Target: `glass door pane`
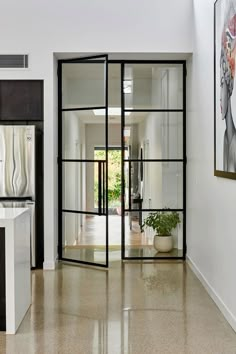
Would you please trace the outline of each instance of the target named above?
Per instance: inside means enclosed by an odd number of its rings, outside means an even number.
[[[62,118],[62,155],[63,159],[88,160],[96,160],[96,157],[94,157],[94,144],[98,142],[100,146],[106,146],[106,114],[103,109],[97,109],[95,110],[63,111]]]
[[[135,161],[125,162],[125,190],[127,205],[126,209],[136,209],[133,199],[135,200],[135,195],[139,194],[142,201],[141,209],[146,209],[150,210],[171,208],[172,209],[183,209],[183,162],[163,162],[146,160],[144,161]]]
[[[83,60],[79,62],[75,61],[72,63],[68,63],[62,67],[62,89],[63,93],[62,100],[62,104],[63,108],[73,109],[74,108],[81,108],[98,107],[105,106],[105,101],[106,97],[105,93],[106,75],[106,63],[103,57],[100,62],[94,62],[94,60]]]
[[[171,251],[165,252],[161,252],[154,247],[154,241],[155,231],[150,227],[142,227],[146,218],[152,213],[155,213],[155,211],[150,212],[146,211],[139,210],[137,204],[137,209],[125,213],[125,257],[130,258],[160,258],[183,257],[183,212],[178,212],[180,220],[180,224],[172,230],[172,247]],[[163,213],[168,213],[168,211],[163,211]]]
[[[143,159],[183,159],[183,112],[127,112],[124,117],[124,135],[126,138],[126,142],[130,147],[130,154],[129,159],[138,159],[140,156],[140,149],[143,148]]]
[[[93,264],[106,266],[106,238],[104,234],[106,227],[106,215],[93,215],[84,213],[82,214],[63,212],[63,243],[62,258],[69,260],[76,260],[84,262]]]
[[[60,255],[62,260],[72,261],[92,265],[108,267],[108,235],[107,174],[108,116],[108,68],[107,55],[61,61],[61,90],[62,94],[61,103],[61,144],[61,158],[60,165],[61,181],[60,220],[61,244]],[[102,145],[105,149],[102,157],[94,155],[94,147],[98,145]]]
[[[105,206],[106,200],[106,184],[105,182],[106,174],[105,170],[106,160],[76,162],[67,161],[62,163],[62,182],[63,180],[62,189],[62,209],[69,212],[77,212],[89,214],[93,214],[106,215],[106,210]]]
[[[124,73],[123,89],[124,91],[125,109],[165,109],[167,110],[171,109],[176,110],[183,109],[183,65],[174,63],[165,64],[157,63],[144,64],[140,63],[132,63],[130,64],[125,64]]]

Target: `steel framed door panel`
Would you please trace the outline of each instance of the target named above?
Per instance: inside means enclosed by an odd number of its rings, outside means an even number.
[[[108,267],[108,197],[107,193],[108,177],[108,55],[98,55],[58,61],[58,98],[59,110],[58,114],[59,128],[59,135],[58,139],[59,145],[58,163],[59,183],[59,247],[58,251],[60,260],[102,267]],[[97,120],[98,124],[102,124],[105,150],[105,160],[96,160],[89,155],[89,144],[86,140],[86,128],[95,121],[95,110],[100,112],[103,117]],[[97,193],[97,208],[90,201],[95,199],[95,193]],[[95,175],[98,181],[96,186]]]

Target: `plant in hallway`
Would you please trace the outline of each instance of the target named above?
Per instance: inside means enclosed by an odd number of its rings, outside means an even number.
[[[144,227],[150,227],[157,233],[154,237],[154,247],[160,252],[168,252],[172,250],[173,246],[173,236],[171,235],[171,231],[176,228],[180,221],[179,213],[175,211],[169,211],[167,209],[162,211],[158,211],[151,213],[146,217],[142,226],[142,232],[144,231]]]

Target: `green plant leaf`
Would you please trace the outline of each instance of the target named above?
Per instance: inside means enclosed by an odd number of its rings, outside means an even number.
[[[160,236],[166,236],[171,235],[171,231],[176,228],[177,225],[181,222],[180,220],[179,213],[175,211],[168,211],[168,209],[167,209],[163,211],[159,211],[152,213],[150,213],[147,218],[145,218],[144,222],[141,228],[142,233],[143,232],[145,227],[150,227]]]

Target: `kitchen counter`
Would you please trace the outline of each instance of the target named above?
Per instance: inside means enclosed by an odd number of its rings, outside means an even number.
[[[15,334],[31,303],[31,295],[30,252],[30,211],[26,208],[1,208],[0,211],[0,330],[4,330],[8,334]]]
[[[12,220],[16,218],[22,214],[26,212],[28,212],[28,208],[0,208],[0,227],[5,224],[6,220]]]

